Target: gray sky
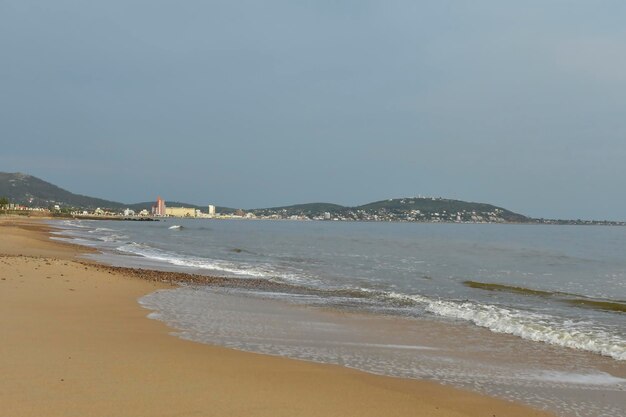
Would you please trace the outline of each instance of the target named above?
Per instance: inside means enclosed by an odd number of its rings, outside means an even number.
[[[104,1],[100,2],[0,0],[0,171],[30,173],[77,193],[128,202],[151,200],[160,194],[166,199],[246,208],[321,201],[352,205],[388,198],[422,194],[493,203],[531,216],[626,219],[626,2],[622,1],[317,1]]]

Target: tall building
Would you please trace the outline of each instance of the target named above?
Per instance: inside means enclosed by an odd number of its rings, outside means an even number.
[[[209,205],[208,208],[208,214],[211,216],[215,216],[216,213],[216,209],[214,205]]]
[[[156,216],[165,216],[166,214],[166,210],[165,201],[159,196],[157,199],[156,205],[154,206],[153,207],[153,214]]]

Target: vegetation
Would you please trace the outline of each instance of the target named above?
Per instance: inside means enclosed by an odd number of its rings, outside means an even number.
[[[429,221],[439,218],[443,221],[450,221],[451,217],[456,220],[457,215],[461,215],[461,221],[471,221],[474,214],[488,218],[490,217],[489,213],[493,213],[491,216],[509,222],[526,222],[531,220],[524,216],[499,207],[488,204],[437,198],[430,198],[415,197],[411,198],[389,199],[352,207],[348,207],[327,203],[313,203],[263,209],[256,209],[250,210],[254,215],[261,216],[275,215],[280,217],[303,216],[312,218],[323,216],[328,213],[334,218],[349,220],[371,220],[375,219],[384,220]]]
[[[57,204],[64,206],[90,208],[102,207],[105,208],[120,208],[124,206],[122,203],[75,194],[35,177],[29,175],[18,173],[0,173],[0,194],[5,196],[17,204],[21,204],[32,206],[46,207]]]
[[[325,212],[341,213],[349,209],[340,205],[328,203],[309,203],[307,204],[301,204],[288,206],[259,209],[250,210],[256,215],[268,215],[272,213],[282,212],[290,216],[292,215],[307,216],[316,216],[324,213]]]
[[[550,224],[607,225],[626,225],[626,222],[538,219],[533,219],[500,207],[489,204],[439,198],[410,197],[404,198],[383,200],[353,207],[349,207],[323,202],[247,210],[247,212],[262,218],[273,218],[329,219],[337,220],[380,221],[445,222],[478,222],[499,223],[504,222]],[[92,211],[97,208],[113,212],[120,212],[127,207],[139,213],[143,209],[150,211],[154,201],[128,204],[75,194],[35,177],[19,173],[0,173],[0,211],[6,212],[8,201],[30,207],[49,207],[59,215],[69,215],[71,211],[82,210]],[[207,207],[176,201],[167,201],[167,205],[171,207],[181,206],[199,209],[206,212]],[[223,214],[233,214],[239,212],[237,209],[217,206],[217,212]]]

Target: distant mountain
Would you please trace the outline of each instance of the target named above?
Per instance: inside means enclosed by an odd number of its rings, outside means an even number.
[[[383,200],[353,207],[348,207],[330,203],[313,203],[258,209],[246,210],[260,217],[285,218],[296,216],[311,218],[324,218],[326,212],[336,219],[345,220],[435,221],[482,221],[505,222],[528,222],[534,220],[509,210],[489,204],[439,198],[410,197],[404,198]],[[32,206],[48,207],[57,204],[63,207],[94,209],[98,207],[105,209],[119,210],[129,208],[139,211],[143,209],[150,210],[155,202],[146,202],[127,204],[72,193],[45,181],[30,175],[19,173],[0,173],[0,197],[7,197],[11,202]],[[184,206],[206,211],[207,207],[182,202],[166,201],[168,207]],[[217,206],[217,212],[227,214],[235,212],[235,209]]]
[[[263,215],[267,213],[281,212],[285,212],[291,215],[308,215],[306,216],[317,215],[326,212],[339,212],[344,210],[347,208],[340,205],[329,203],[309,203],[305,204],[301,204],[286,206],[248,210],[258,215]]]
[[[6,197],[13,203],[17,203],[32,206],[46,207],[57,204],[63,206],[87,208],[94,208],[99,207],[104,208],[117,209],[123,207],[122,203],[100,199],[72,193],[57,186],[30,175],[19,173],[4,173],[0,172],[0,197]]]
[[[384,210],[390,212],[401,212],[415,210],[428,213],[443,212],[451,213],[472,212],[481,213],[498,212],[500,217],[507,221],[514,222],[520,222],[529,221],[528,217],[522,215],[500,207],[484,203],[469,202],[458,200],[439,198],[416,198],[388,199],[367,204],[356,207],[357,210],[374,211]]]
[[[33,176],[21,173],[6,173],[0,172],[0,197],[6,197],[13,203],[17,203],[32,206],[47,207],[57,204],[64,207],[91,209],[97,208],[119,210],[125,208],[130,208],[135,210],[150,209],[156,202],[149,202],[129,204],[81,195],[72,193],[64,189]],[[175,207],[176,206],[192,207],[206,211],[206,206],[198,206],[186,203],[168,201],[167,205]]]
[[[481,220],[496,219],[495,221],[516,222],[526,222],[532,219],[509,210],[489,204],[469,202],[457,200],[438,198],[411,197],[383,200],[358,206],[350,207],[327,203],[313,203],[261,209],[248,210],[258,216],[276,215],[282,217],[298,216],[319,217],[326,213],[343,220],[370,220],[375,219],[420,221],[421,219],[430,221],[435,220],[449,221],[455,219],[459,216],[462,221],[473,221],[472,216],[477,217]]]

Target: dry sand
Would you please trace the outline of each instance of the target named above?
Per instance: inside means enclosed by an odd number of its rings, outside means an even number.
[[[137,304],[136,299],[168,284],[142,280],[117,271],[76,262],[74,257],[87,249],[48,240],[47,227],[36,220],[0,218],[0,417],[43,416],[354,416],[436,416],[525,417],[550,415],[523,406],[428,382],[377,376],[336,366],[311,363],[238,351],[181,340],[168,334],[171,330],[162,323],[145,318],[148,312]]]

